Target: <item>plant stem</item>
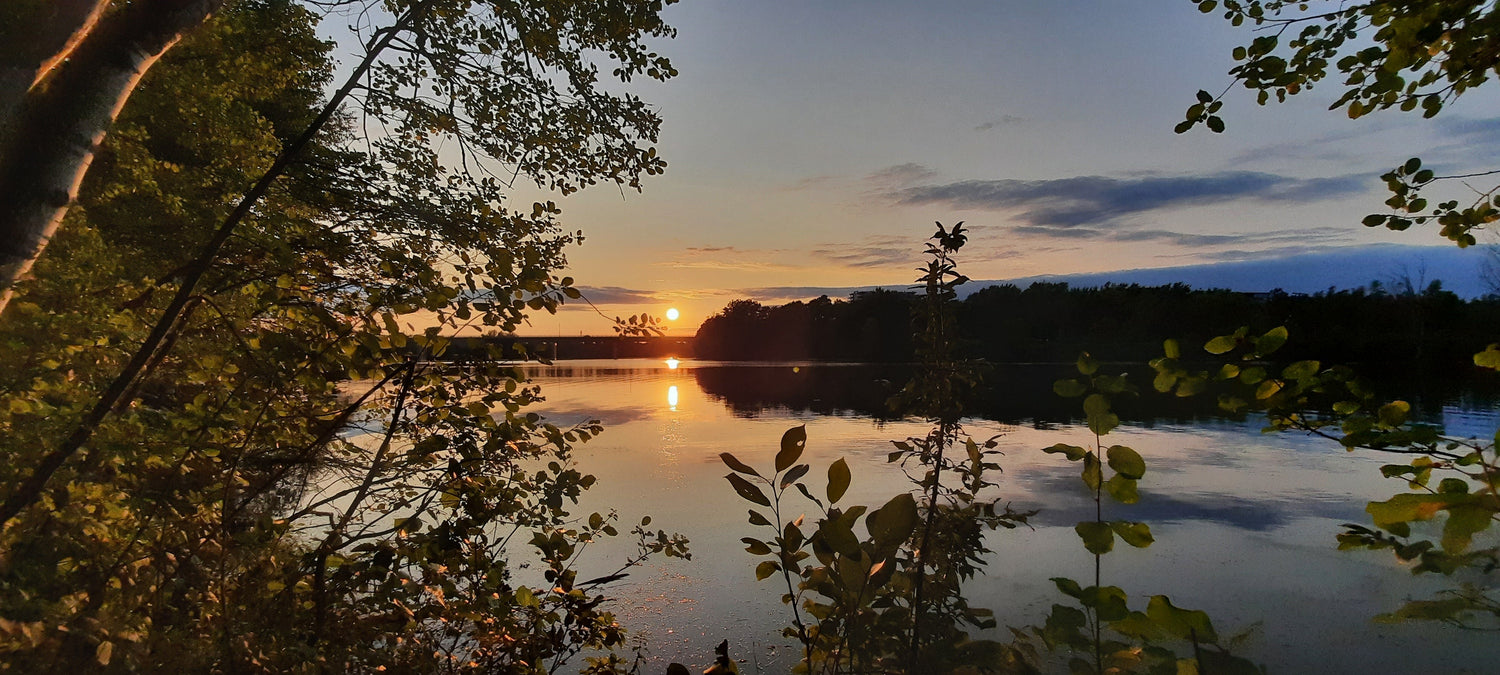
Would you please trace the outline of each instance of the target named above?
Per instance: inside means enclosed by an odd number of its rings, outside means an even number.
[[[1103,675],[1102,658],[1102,622],[1098,614],[1098,608],[1095,606],[1093,623],[1096,664],[1096,670],[1099,675]],[[1096,504],[1096,523],[1103,525],[1102,513],[1103,457],[1096,457],[1096,461],[1100,464],[1099,479],[1094,489],[1094,500]],[[1094,586],[1096,590],[1096,599],[1101,583],[1101,554],[1094,553]],[[1096,456],[1102,449],[1102,439],[1097,432],[1095,438],[1095,448]]]

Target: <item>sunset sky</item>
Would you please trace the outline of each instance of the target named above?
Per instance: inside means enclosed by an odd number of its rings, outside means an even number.
[[[1386,199],[1378,175],[1416,154],[1442,173],[1475,170],[1500,149],[1495,92],[1472,93],[1434,120],[1389,111],[1354,121],[1327,107],[1343,90],[1332,81],[1283,105],[1260,108],[1245,89],[1232,90],[1225,108],[1226,134],[1172,132],[1199,88],[1218,92],[1229,84],[1230,50],[1254,36],[1186,2],[1006,1],[686,0],[666,11],[679,36],[659,46],[682,74],[666,83],[634,83],[631,90],[659,106],[665,122],[658,151],[669,161],[667,174],[649,179],[642,194],[600,186],[560,201],[566,226],[584,231],[588,241],[570,254],[572,274],[599,308],[610,316],[681,309],[671,333],[688,334],[731,299],[746,297],[774,303],[806,297],[806,288],[902,284],[910,280],[934,221],[966,221],[973,238],[961,257],[964,272],[979,280],[1266,258],[1380,242],[1431,245],[1441,241],[1433,230],[1394,233],[1364,229],[1357,221]],[[609,324],[592,311],[573,309],[535,321],[529,334],[609,334]]]

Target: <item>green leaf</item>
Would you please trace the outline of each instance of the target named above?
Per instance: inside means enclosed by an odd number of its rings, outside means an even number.
[[[1123,590],[1115,586],[1092,586],[1083,590],[1083,597],[1079,600],[1086,606],[1094,608],[1100,620],[1108,622],[1120,620],[1128,616],[1127,595]]]
[[[1106,449],[1106,455],[1109,466],[1118,473],[1128,478],[1137,480],[1142,477],[1146,468],[1144,460],[1138,452],[1127,446],[1115,445]]]
[[[1430,520],[1440,511],[1452,504],[1460,503],[1473,499],[1469,494],[1399,494],[1383,502],[1369,502],[1365,511],[1371,515],[1373,523],[1378,527],[1392,531],[1392,526],[1403,525],[1408,522]]]
[[[1109,524],[1093,521],[1086,521],[1075,524],[1075,531],[1082,541],[1089,552],[1098,555],[1105,554],[1112,550],[1114,539],[1114,532]]]
[[[1176,396],[1184,398],[1195,396],[1204,391],[1207,387],[1208,383],[1204,378],[1197,376],[1193,376],[1180,379],[1176,393]]]
[[[1288,330],[1283,326],[1278,326],[1268,331],[1255,341],[1255,350],[1258,355],[1263,356],[1269,355],[1280,349],[1284,345],[1288,338]]]
[[[1181,359],[1181,349],[1177,340],[1173,339],[1166,339],[1163,344],[1164,355],[1168,358],[1173,359]]]
[[[1105,489],[1113,499],[1123,504],[1133,504],[1139,502],[1139,495],[1137,489],[1137,481],[1116,473],[1105,484]]]
[[[1484,351],[1477,353],[1473,356],[1473,361],[1475,365],[1483,368],[1494,370],[1500,370],[1500,344],[1490,344]]]
[[[755,574],[758,581],[763,580],[771,576],[780,570],[780,566],[778,562],[773,560],[769,560],[761,562],[757,565]]]
[[[1071,579],[1062,577],[1053,577],[1051,579],[1061,593],[1080,600],[1083,596],[1083,590],[1079,583]]]
[[[1448,516],[1444,526],[1441,546],[1446,553],[1457,555],[1463,553],[1468,549],[1474,534],[1484,531],[1490,526],[1494,512],[1490,509],[1476,503],[1455,505],[1448,509]]]
[[[845,556],[856,557],[860,555],[860,548],[858,539],[853,532],[849,523],[842,520],[825,519],[818,522],[818,530],[824,541],[835,551]]]
[[[1238,343],[1238,339],[1232,336],[1218,336],[1208,341],[1205,345],[1205,350],[1210,353],[1217,355],[1227,353],[1235,349]]]
[[[805,425],[788,429],[781,438],[780,449],[775,458],[775,469],[778,473],[785,470],[795,464],[802,454],[807,439]]]
[[[1111,521],[1109,525],[1113,532],[1128,544],[1137,548],[1146,548],[1155,541],[1148,524],[1121,520],[1119,521]]]
[[[1081,396],[1087,392],[1087,386],[1074,379],[1066,379],[1056,381],[1053,386],[1054,392],[1058,395],[1067,398],[1071,398]]]
[[[782,478],[780,482],[780,488],[785,489],[803,476],[808,473],[810,469],[810,465],[806,464],[800,464],[789,470]]]
[[[1108,398],[1102,394],[1092,394],[1084,400],[1083,407],[1086,414],[1089,427],[1093,432],[1099,435],[1104,435],[1117,426],[1119,421],[1117,416],[1110,412],[1110,403]]]
[[[769,526],[773,524],[764,515],[757,511],[753,510],[748,510],[749,515],[748,518],[750,524],[761,526]]]
[[[760,474],[753,468],[737,459],[735,456],[728,452],[719,453],[721,460],[730,468],[737,472],[760,477]]]
[[[1141,639],[1148,641],[1157,640],[1164,636],[1163,631],[1144,612],[1132,611],[1124,618],[1110,624],[1110,628],[1124,635]],[[1182,675],[1182,671],[1177,670],[1178,675]]]
[[[1093,415],[1103,413],[1109,413],[1110,409],[1110,399],[1103,395],[1089,395],[1089,398],[1083,399],[1083,413]]]
[[[1257,388],[1255,393],[1257,400],[1265,400],[1279,393],[1283,388],[1283,383],[1278,380],[1272,380],[1268,379],[1261,382]]]
[[[1146,613],[1148,617],[1169,634],[1185,640],[1195,640],[1200,643],[1212,644],[1219,642],[1207,613],[1197,610],[1188,610],[1175,607],[1167,596],[1157,595],[1149,600]]]
[[[1084,467],[1081,474],[1082,479],[1086,486],[1091,490],[1098,490],[1102,481],[1102,473],[1100,464],[1095,454],[1091,452],[1087,452],[1084,458]]]
[[[766,542],[750,537],[745,537],[740,540],[746,544],[746,551],[754,555],[766,555],[772,553],[772,550]]]
[[[1305,360],[1293,363],[1284,368],[1282,372],[1282,377],[1287,380],[1300,380],[1314,376],[1318,373],[1321,365],[1319,361],[1313,360]]]
[[[841,458],[830,465],[828,471],[828,482],[826,494],[830,504],[836,503],[846,492],[852,481],[852,476],[845,459]]]
[[[1463,494],[1469,492],[1469,486],[1467,482],[1461,479],[1451,477],[1442,479],[1439,484],[1438,492],[1450,494]]]
[[[1399,426],[1405,422],[1410,412],[1410,405],[1404,401],[1396,400],[1381,406],[1378,411],[1377,415],[1381,423],[1391,427],[1395,427]]]
[[[916,527],[918,516],[915,500],[910,493],[902,493],[895,496],[880,508],[870,513],[866,520],[867,529],[876,542],[887,546],[899,544],[906,541]]]
[[[747,480],[736,474],[728,474],[726,477],[740,496],[748,501],[767,507],[771,506],[771,502],[760,488],[748,482]]]
[[[1084,375],[1092,375],[1098,370],[1099,364],[1088,352],[1081,353],[1076,362],[1077,370]]]
[[[1089,416],[1087,420],[1090,430],[1094,433],[1101,436],[1109,434],[1108,433],[1119,426],[1119,417],[1113,413],[1105,413],[1101,415]]]
[[[1043,449],[1043,452],[1051,454],[1063,453],[1069,461],[1077,461],[1084,458],[1087,451],[1083,447],[1058,443]]]

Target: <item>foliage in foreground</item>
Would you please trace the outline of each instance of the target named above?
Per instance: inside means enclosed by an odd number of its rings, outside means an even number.
[[[755,569],[759,581],[780,575],[793,624],[785,632],[804,646],[799,672],[855,673],[1031,672],[1048,666],[1040,648],[1073,654],[1067,667],[1081,673],[1259,672],[1253,664],[1228,653],[1204,612],[1177,608],[1166,595],[1152,596],[1145,610],[1130,610],[1125,590],[1101,584],[1102,559],[1117,539],[1142,549],[1154,541],[1148,523],[1104,519],[1103,494],[1125,504],[1137,501],[1136,482],[1145,474],[1146,462],[1134,449],[1114,444],[1106,450],[1102,440],[1120,421],[1111,410],[1111,397],[1134,393],[1126,378],[1099,373],[1099,363],[1086,355],[1077,362],[1083,379],[1057,382],[1057,394],[1082,397],[1095,443],[1092,449],[1060,443],[1044,450],[1083,463],[1082,477],[1095,502],[1096,518],[1074,528],[1094,561],[1094,583],[1086,587],[1071,579],[1053,578],[1056,587],[1080,606],[1055,605],[1042,626],[1013,630],[1013,643],[971,636],[971,631],[995,630],[994,610],[971,606],[962,586],[991,562],[986,533],[1024,525],[1034,512],[1020,512],[994,498],[997,438],[978,441],[965,435],[961,423],[981,373],[979,365],[956,356],[955,287],[965,282],[952,257],[965,241],[961,223],[950,232],[939,224],[926,273],[918,282],[925,295],[911,318],[922,361],[916,375],[891,402],[900,412],[923,417],[934,426],[927,436],[896,441],[887,461],[900,464],[913,481],[915,492],[899,492],[878,508],[838,505],[853,479],[843,458],[829,466],[823,502],[805,480],[811,465],[797,463],[808,439],[803,426],[785,432],[771,472],[764,474],[727,452],[721,458],[732,471],[726,478],[742,498],[762,508],[749,511],[749,523],[768,531],[768,537],[744,537],[748,553],[765,558]],[[811,523],[789,518],[792,487],[823,513]],[[1180,655],[1171,648],[1184,645],[1192,649]],[[1106,478],[1102,457],[1113,474]]]
[[[572,448],[601,432],[591,419],[552,423],[527,409],[542,398],[510,352],[459,370],[435,363],[451,333],[471,326],[513,330],[532,311],[551,310],[578,291],[556,273],[578,235],[561,229],[553,203],[508,208],[504,184],[484,171],[511,165],[528,179],[566,192],[600,180],[633,185],[662,166],[649,147],[659,121],[636,99],[594,92],[595,56],[630,74],[669,75],[639,40],[668,32],[648,2],[580,16],[541,2],[516,5],[526,16],[493,15],[467,5],[426,17],[424,39],[363,83],[362,122],[387,122],[384,137],[360,139],[353,117],[340,116],[298,156],[220,251],[178,315],[163,309],[184,285],[184,270],[245,190],[315,120],[332,67],[312,14],[290,0],[243,0],[173,51],[149,73],[111,133],[68,221],[0,321],[0,486],[23,508],[0,529],[0,668],[14,672],[265,671],[552,672],[585,656],[598,672],[629,668],[622,629],[603,603],[601,588],[620,574],[580,580],[575,565],[590,543],[631,528],[641,547],[624,568],[650,554],[687,555],[682,539],[621,524],[616,513],[577,513],[573,504],[596,480],[576,467]],[[137,377],[117,378],[164,313],[172,325]],[[89,431],[33,497],[18,488],[80,430]],[[130,384],[96,429],[80,425],[112,381]],[[468,171],[444,167],[437,146],[464,142]],[[451,98],[443,104],[401,93],[436,82]],[[518,42],[536,36],[533,19],[557,42],[529,53]],[[539,100],[550,98],[570,115],[528,115]],[[476,117],[507,125],[475,137]],[[513,87],[480,87],[503,73]]]

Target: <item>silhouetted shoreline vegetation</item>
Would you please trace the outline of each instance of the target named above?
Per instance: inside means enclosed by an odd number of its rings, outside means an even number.
[[[1323,359],[1355,364],[1375,360],[1449,372],[1473,367],[1466,356],[1491,341],[1500,328],[1500,300],[1489,298],[1465,301],[1435,282],[1419,292],[1408,287],[1392,294],[1377,282],[1366,288],[1302,295],[1275,291],[1257,294],[1221,290],[1197,290],[1181,284],[1163,286],[1113,285],[1076,289],[1064,283],[1039,283],[1023,289],[1007,284],[979,289],[958,303],[957,320],[962,348],[970,356],[998,363],[1069,362],[1084,350],[1105,361],[1142,361],[1159,354],[1163,336],[1200,344],[1232,325],[1248,325],[1253,332],[1284,324],[1297,337],[1278,358]],[[918,295],[902,291],[881,289],[853,294],[848,300],[818,298],[769,307],[752,300],[735,300],[700,326],[693,346],[697,358],[721,360],[800,360],[902,363],[913,361],[909,316]]]

